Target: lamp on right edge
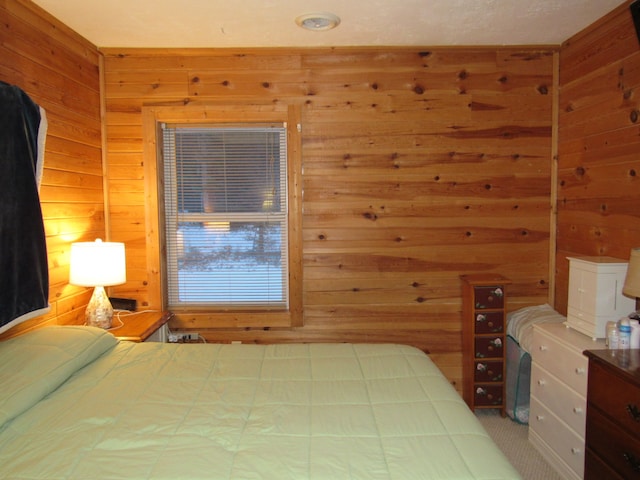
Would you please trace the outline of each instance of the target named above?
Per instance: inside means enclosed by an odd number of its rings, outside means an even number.
[[[640,296],[640,247],[631,249],[630,257],[625,280],[622,292],[627,296],[636,298],[636,310],[638,310],[638,299]]]

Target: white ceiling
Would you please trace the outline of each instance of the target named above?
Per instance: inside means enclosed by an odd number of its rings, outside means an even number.
[[[41,7],[99,47],[205,47],[356,46],[364,45],[379,46],[504,45],[558,45],[626,0],[101,0],[33,0]],[[341,23],[336,29],[322,32],[303,30],[294,23],[297,16],[316,12],[331,12],[341,17]]]

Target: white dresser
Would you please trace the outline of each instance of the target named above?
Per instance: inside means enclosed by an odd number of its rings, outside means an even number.
[[[584,471],[586,406],[588,360],[582,351],[589,349],[605,348],[604,340],[595,340],[560,323],[535,325],[533,331],[530,410],[529,425],[529,440],[562,477],[568,479],[582,479]]]

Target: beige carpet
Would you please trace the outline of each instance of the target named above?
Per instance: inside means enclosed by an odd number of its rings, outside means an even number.
[[[558,473],[552,468],[528,441],[528,426],[516,423],[508,417],[502,418],[497,410],[477,410],[476,415],[497,445],[505,454],[514,467],[520,474],[524,480],[562,480]]]

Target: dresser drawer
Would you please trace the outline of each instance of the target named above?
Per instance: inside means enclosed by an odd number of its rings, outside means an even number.
[[[502,309],[504,305],[504,292],[502,286],[474,286],[475,308],[478,309]]]
[[[556,453],[581,479],[583,477],[585,456],[584,451],[584,440],[568,427],[534,397],[531,397],[530,405],[531,413],[529,420],[529,428],[531,429],[549,445],[550,449]]]
[[[477,312],[475,316],[475,334],[481,334],[502,333],[504,330],[504,311],[498,311],[492,312],[489,311],[485,312]]]
[[[502,336],[491,336],[489,337],[475,337],[474,344],[475,348],[474,353],[476,358],[504,358],[504,344]]]
[[[587,423],[588,447],[606,464],[616,471],[624,478],[640,478],[640,439],[630,435],[596,409],[590,408]]]
[[[640,387],[626,382],[620,377],[608,374],[602,365],[598,363],[591,363],[589,375],[589,403],[612,418],[620,427],[630,434],[640,439]]]
[[[587,447],[585,462],[585,471],[584,480],[626,480],[616,472],[612,470],[610,466],[606,464],[591,450]]]
[[[587,385],[588,359],[579,351],[569,349],[561,343],[551,337],[542,334],[538,331],[534,330],[532,346],[532,355],[533,361],[554,375],[568,386],[579,394],[586,397]]]
[[[499,382],[503,381],[503,377],[504,365],[502,361],[480,361],[476,363],[474,379],[477,382]]]
[[[584,439],[586,420],[586,399],[573,390],[564,385],[560,380],[534,363],[531,370],[531,395],[533,395],[563,421],[580,436]]]

